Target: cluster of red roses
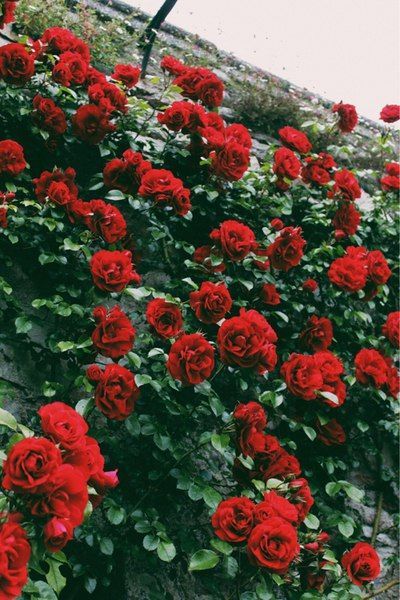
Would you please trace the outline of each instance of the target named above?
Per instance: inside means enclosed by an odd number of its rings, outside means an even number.
[[[212,171],[219,177],[230,181],[239,180],[243,175],[249,166],[252,141],[247,128],[240,124],[234,123],[228,126],[217,112],[206,112],[203,106],[194,102],[200,101],[207,107],[212,108],[220,105],[222,101],[223,84],[218,77],[207,69],[199,67],[187,67],[171,56],[165,56],[161,62],[162,68],[171,74],[176,76],[173,83],[181,88],[182,95],[194,101],[176,101],[157,116],[159,122],[175,133],[179,132],[190,135],[190,149],[192,153],[202,155],[210,158]]]
[[[0,0],[0,30],[4,28],[4,26],[14,21],[14,15],[17,3],[18,0]]]
[[[88,484],[97,492],[89,497],[94,507],[99,505],[107,489],[115,487],[118,483],[117,471],[104,471],[105,460],[95,439],[87,435],[88,425],[81,415],[63,402],[54,402],[43,406],[38,411],[41,421],[41,427],[45,437],[29,437],[13,444],[3,465],[2,488],[15,494],[16,506],[20,507],[22,511],[34,516],[42,528],[45,547],[52,552],[56,552],[63,548],[73,536],[74,528],[81,524],[84,518],[84,512],[89,500]],[[2,537],[8,527],[16,532],[16,540],[21,539],[21,553],[9,562],[9,571],[13,570],[13,562],[19,563],[21,571],[18,575],[19,585],[23,586],[26,581],[26,560],[29,556],[29,547],[19,525],[16,529],[9,520],[0,528],[0,555],[8,550],[2,547]],[[4,580],[10,584],[7,573],[3,571],[3,561],[0,588]],[[20,548],[18,542],[15,551]]]
[[[22,590],[28,579],[28,564],[31,553],[31,548],[27,538],[27,533],[23,527],[19,524],[21,517],[21,513],[8,513],[7,516],[0,515],[0,563],[1,567],[0,590],[0,597],[5,600],[12,600],[20,596]]]
[[[380,286],[386,284],[392,273],[384,255],[380,250],[376,250],[368,251],[364,246],[348,246],[345,251],[345,255],[333,261],[328,271],[328,276],[331,282],[340,288],[348,292],[353,293],[363,290],[365,291],[365,300],[369,300],[376,295]]]
[[[383,191],[387,192],[392,191],[396,191],[400,189],[400,164],[398,163],[392,162],[385,165],[385,173],[382,177],[380,181]]]
[[[0,192],[0,227],[5,228],[6,228],[8,224],[7,217],[7,204],[12,201],[15,197],[15,194],[12,192]]]

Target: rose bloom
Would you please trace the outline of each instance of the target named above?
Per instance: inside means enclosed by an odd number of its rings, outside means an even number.
[[[270,221],[270,226],[277,231],[279,231],[284,228],[284,224],[282,220],[278,218],[275,218]]]
[[[346,200],[350,201],[354,201],[361,197],[361,189],[359,185],[358,181],[354,174],[350,171],[346,169],[341,170],[336,172],[334,176],[334,180],[335,182],[332,193],[330,195],[334,194],[341,197]]]
[[[338,231],[344,234],[343,237],[348,236],[354,235],[357,230],[361,220],[361,216],[360,214],[352,203],[345,202],[340,205],[333,218],[332,223],[337,233]]]
[[[105,461],[97,441],[89,436],[85,436],[83,443],[79,447],[66,451],[63,456],[63,463],[70,465],[79,470],[86,481],[91,480],[98,472],[103,470]]]
[[[358,121],[358,117],[356,109],[354,105],[350,104],[345,104],[342,102],[333,105],[332,112],[338,114],[338,126],[339,130],[343,133],[349,133],[353,131]]]
[[[314,352],[327,349],[331,345],[333,337],[333,328],[330,319],[323,317],[317,317],[316,315],[312,315],[309,319],[305,328],[300,335],[300,339],[304,344],[308,348]]]
[[[288,147],[299,152],[301,154],[306,154],[311,151],[312,146],[306,135],[302,132],[296,129],[289,126],[285,126],[278,131],[280,137],[283,144]]]
[[[314,400],[317,395],[317,391],[323,386],[323,380],[321,372],[313,356],[297,354],[293,353],[281,367],[281,373],[284,378],[290,392],[294,395],[305,400]]]
[[[214,74],[210,72],[209,74],[201,79],[196,86],[196,94],[198,98],[203,104],[209,108],[214,108],[220,106],[222,103],[224,90],[224,86],[221,80]]]
[[[186,101],[176,101],[169,107],[163,112],[157,115],[157,119],[161,125],[165,125],[172,131],[177,132],[182,130],[188,125],[190,117],[191,111],[191,104]]]
[[[53,80],[62,85],[68,87],[71,85],[81,85],[86,81],[88,65],[87,63],[80,54],[68,51],[60,55],[60,59],[53,68],[52,75]]]
[[[331,419],[328,423],[322,424],[318,420],[316,421],[317,439],[327,446],[337,445],[341,445],[345,443],[346,439],[346,434],[343,428],[340,424],[336,419]]]
[[[0,524],[0,558],[1,564],[0,591],[0,597],[4,600],[12,600],[20,596],[23,588],[28,580],[28,564],[31,553],[31,548],[27,538],[27,533],[18,523],[13,521],[13,514],[8,514],[8,520]]]
[[[310,278],[310,279],[305,280],[302,285],[302,288],[306,291],[313,293],[318,290],[318,284],[315,280]]]
[[[380,113],[380,119],[387,123],[392,123],[398,121],[400,118],[400,105],[385,105],[387,106],[383,107]]]
[[[32,103],[33,105],[33,115],[34,119],[40,128],[56,135],[62,135],[67,129],[67,123],[65,114],[63,110],[57,106],[51,98],[44,98],[38,93],[33,99]]]
[[[384,285],[388,280],[391,277],[392,273],[385,258],[383,254],[380,250],[373,250],[368,253],[367,259],[368,273],[369,277],[375,285]]]
[[[296,529],[289,523],[285,520],[279,517],[272,517],[259,524],[253,529],[248,540],[247,549],[248,558],[251,563],[257,566],[266,568],[271,572],[281,574],[286,573],[290,565],[300,552]]]
[[[116,85],[106,81],[107,82],[94,84],[89,86],[88,93],[90,102],[100,107],[103,112],[109,115],[114,112],[119,112],[123,113],[127,112],[128,107],[127,104],[127,98],[124,92]]]
[[[103,172],[104,183],[107,188],[118,189],[125,193],[136,194],[140,185],[143,175],[152,168],[151,162],[145,160],[140,152],[135,152],[129,148],[123,153],[121,158],[114,158],[105,165]]]
[[[348,292],[353,293],[364,288],[366,284],[368,274],[366,261],[361,257],[345,255],[333,261],[328,271],[328,277],[332,283]]]
[[[212,265],[210,256],[211,256],[212,247],[208,245],[206,245],[196,248],[193,254],[193,261],[198,264],[200,264],[208,271],[213,273],[226,271],[226,265],[222,262],[217,265]]]
[[[130,251],[112,251],[102,250],[94,253],[90,261],[90,267],[93,281],[98,288],[107,292],[120,292],[131,282],[140,283],[140,277],[134,269],[132,262],[132,255]]]
[[[254,520],[256,525],[271,517],[279,517],[292,524],[296,524],[298,519],[298,514],[294,505],[290,503],[287,499],[279,495],[275,491],[272,491],[264,493],[264,500],[256,505],[254,512]]]
[[[356,377],[359,382],[364,385],[372,385],[377,388],[381,388],[387,381],[387,365],[384,358],[377,350],[364,348],[358,352],[355,358]]]
[[[341,563],[343,567],[346,571],[349,578],[352,583],[358,586],[365,585],[374,580],[379,576],[381,569],[379,556],[374,548],[369,544],[365,542],[358,542],[353,547],[353,548],[345,553],[342,558]]]
[[[251,402],[244,404],[239,404],[235,409],[233,416],[236,425],[237,441],[241,452],[246,456],[253,456],[257,452],[261,452],[265,447],[265,437],[262,432],[266,425],[267,421],[265,412],[262,406],[256,402]]]
[[[277,340],[276,333],[268,322],[261,314],[254,310],[245,311],[242,307],[238,316],[225,320],[218,331],[217,341],[221,359],[225,364],[231,365],[235,365],[246,368],[254,368],[260,375],[267,371],[271,371],[275,368],[277,360],[276,350],[274,345]]]
[[[54,517],[43,526],[43,535],[46,549],[51,552],[57,552],[63,549],[66,545],[73,537],[73,529],[72,525],[68,519],[61,519]]]
[[[214,119],[214,124],[213,126],[217,129],[224,131],[226,141],[227,140],[234,140],[246,148],[251,149],[252,145],[252,139],[248,129],[243,125],[239,123],[233,123],[225,128],[221,127],[219,122],[215,123],[215,116]],[[210,115],[208,118],[208,122],[210,122]],[[216,113],[211,113],[212,115]]]
[[[164,55],[160,63],[161,68],[166,71],[167,71],[172,75],[176,76],[182,74],[187,68],[181,61],[172,56],[168,55]]]
[[[300,227],[286,227],[280,231],[280,232],[273,243],[268,248],[268,256],[272,267],[286,272],[299,264],[303,254],[303,249],[307,242],[301,237],[302,231]]]
[[[386,174],[380,179],[381,186],[383,191],[387,191],[388,192],[392,191],[396,191],[400,189],[400,167],[399,163],[388,163],[385,167]]]
[[[257,248],[257,244],[254,233],[247,225],[235,220],[227,220],[220,224],[219,228],[213,230],[210,234],[210,238],[221,250],[224,256],[235,262],[243,260],[249,253]]]
[[[164,169],[150,169],[142,177],[138,193],[144,197],[152,197],[157,204],[164,203],[173,207],[177,215],[184,216],[191,209],[190,198],[190,190],[184,187],[182,181],[174,176],[171,171]]]
[[[382,332],[383,334],[395,348],[398,348],[400,344],[400,311],[396,311],[388,314],[385,324],[382,327]]]
[[[141,72],[140,68],[130,64],[117,64],[114,68],[114,70],[111,76],[114,79],[121,82],[126,88],[130,89],[135,86],[138,82],[140,77]]]
[[[0,30],[4,28],[4,26],[8,24],[13,22],[15,17],[15,12],[17,0],[3,0],[1,10],[2,8],[2,13],[0,16]]]
[[[62,402],[54,402],[43,406],[38,411],[41,421],[41,427],[44,433],[48,435],[55,443],[66,449],[70,449],[81,445],[88,430],[88,426],[84,418],[72,408]]]
[[[287,148],[282,147],[276,150],[274,156],[274,161],[273,170],[275,174],[279,177],[284,178],[288,178],[294,180],[299,176],[301,168],[301,163],[293,151]]]
[[[87,105],[80,106],[72,118],[72,127],[74,135],[80,139],[80,140],[93,145],[101,142],[107,134],[115,130],[115,126],[110,123],[108,115],[103,112],[97,105],[91,104],[85,104]]]
[[[249,149],[234,140],[228,140],[220,150],[211,152],[211,168],[216,175],[229,181],[236,181],[242,178],[248,167],[250,162]]]
[[[58,27],[51,27],[46,29],[40,39],[41,44],[45,47],[45,51],[54,54],[61,54],[64,52],[69,51],[77,53],[81,55],[88,64],[90,60],[90,55],[88,46],[80,39],[75,36],[69,29]]]
[[[49,479],[62,462],[60,451],[54,443],[44,438],[28,438],[20,441],[13,445],[3,465],[3,478],[2,485],[5,489],[23,493],[39,493],[47,486]]]
[[[146,317],[147,321],[161,337],[167,338],[176,337],[182,329],[183,321],[181,310],[176,304],[167,301],[161,298],[155,298],[148,303],[146,310]]]
[[[107,364],[98,382],[95,393],[95,402],[97,407],[107,418],[115,420],[121,420],[125,419],[133,412],[135,404],[140,394],[140,390],[136,385],[133,373],[124,367],[116,364]]]
[[[105,356],[112,358],[118,358],[125,355],[132,349],[135,337],[135,329],[126,314],[117,306],[112,307],[108,312],[104,306],[94,308],[93,315],[96,322],[96,327],[92,334],[92,340],[96,350]]]
[[[261,299],[263,303],[270,306],[274,306],[279,305],[281,301],[279,293],[277,290],[275,284],[268,283],[263,285],[261,292]]]
[[[65,205],[70,203],[77,199],[78,193],[78,189],[75,183],[76,171],[71,167],[67,167],[64,171],[60,169],[55,169],[51,172],[47,171],[42,172],[39,178],[32,179],[35,186],[35,194],[39,202],[45,202],[47,198],[56,204],[61,205]],[[57,193],[61,190],[61,194]]]
[[[239,543],[245,541],[251,533],[254,523],[253,516],[255,505],[251,500],[246,497],[235,497],[221,501],[212,517],[211,521],[215,534],[224,541],[231,543]]]
[[[18,143],[12,140],[7,139],[0,141],[0,175],[8,175],[15,177],[21,173],[26,167],[26,163],[22,146]]]
[[[107,203],[100,199],[96,199],[88,202],[88,214],[85,223],[93,233],[100,235],[107,243],[112,244],[121,240],[126,236],[127,232],[126,222],[121,212],[113,205]]]
[[[24,45],[17,43],[9,43],[0,47],[0,79],[3,79],[7,83],[22,85],[30,80],[34,73],[34,54],[28,52]]]
[[[232,299],[228,290],[224,283],[216,284],[209,282],[202,282],[200,289],[196,291],[191,292],[189,296],[190,305],[199,320],[204,323],[209,324],[216,323],[222,319],[232,306]]]
[[[298,514],[298,518],[297,523],[298,525],[304,521],[314,503],[314,500],[311,494],[311,491],[307,480],[303,478],[300,478],[293,480],[289,483],[289,487],[291,494],[290,500],[294,505],[296,509]]]
[[[397,368],[391,364],[388,363],[387,376],[387,387],[389,392],[395,400],[397,399],[400,392],[400,374]]]
[[[214,350],[210,343],[200,334],[197,333],[193,334],[185,334],[175,341],[171,347],[167,362],[167,368],[173,378],[179,380],[185,385],[195,385],[200,383],[210,376],[214,368]]]
[[[83,521],[84,513],[88,500],[87,483],[80,470],[68,464],[62,464],[52,475],[47,482],[46,489],[44,494],[33,499],[31,506],[31,513],[35,516],[42,517],[53,516],[68,519],[73,527],[80,525]]]

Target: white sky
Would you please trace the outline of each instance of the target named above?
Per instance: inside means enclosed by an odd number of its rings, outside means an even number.
[[[240,58],[331,100],[354,103],[361,115],[377,120],[382,105],[399,103],[400,85],[400,0],[178,0],[167,20],[214,43],[220,48],[232,52]],[[162,4],[163,0],[124,0],[130,4],[153,15]]]

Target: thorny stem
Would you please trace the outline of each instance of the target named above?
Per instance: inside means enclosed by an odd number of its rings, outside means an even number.
[[[381,594],[395,586],[400,584],[400,580],[399,579],[395,579],[382,586],[382,587],[375,590],[370,594],[367,595],[363,597],[363,600],[367,600],[375,597]]]

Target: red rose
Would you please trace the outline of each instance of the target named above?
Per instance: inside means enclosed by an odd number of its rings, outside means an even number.
[[[73,537],[73,527],[71,523],[68,519],[61,519],[54,517],[44,524],[43,533],[46,549],[51,552],[57,552],[63,549],[66,545]]]
[[[44,98],[38,93],[33,99],[33,116],[39,127],[44,130],[57,135],[62,135],[67,130],[67,123],[65,114],[61,108],[57,107],[53,100],[50,98]]]
[[[323,386],[323,379],[320,371],[313,356],[297,354],[291,354],[288,360],[284,362],[281,368],[281,373],[284,378],[288,388],[292,394],[305,400],[314,400],[317,395],[317,391]]]
[[[392,123],[398,121],[400,118],[400,105],[385,105],[387,106],[383,107],[380,113],[380,119],[387,123]]]
[[[246,148],[251,149],[252,145],[252,139],[250,135],[249,130],[243,125],[239,123],[233,123],[224,129],[220,125],[219,121],[215,122],[215,116],[214,118],[214,123],[213,127],[224,132],[226,140],[234,140]],[[210,115],[208,118],[208,123],[210,126]],[[211,113],[212,115],[216,113]]]
[[[211,258],[210,259],[211,253],[211,246],[207,245],[199,247],[194,251],[193,257],[193,261],[197,263],[202,265],[206,270],[214,273],[217,272],[221,272],[225,271],[226,267],[223,262],[217,265],[212,265]]]
[[[22,85],[30,80],[34,73],[34,55],[29,53],[26,49],[25,46],[19,43],[9,43],[0,47],[0,78],[8,83]]]
[[[284,228],[284,224],[282,220],[278,218],[275,218],[270,221],[270,226],[277,231],[279,231]]]
[[[52,516],[69,520],[73,527],[80,525],[83,520],[84,513],[88,500],[87,483],[80,470],[68,464],[63,464],[54,472],[46,485],[45,494],[33,500],[31,506],[31,511],[33,515],[41,517]]]
[[[234,140],[228,140],[220,150],[211,152],[211,168],[216,175],[230,181],[235,181],[241,179],[248,167],[250,162],[249,150],[245,147]]]
[[[336,172],[334,178],[335,183],[333,189],[332,193],[337,195],[348,201],[354,201],[361,197],[361,189],[357,179],[353,173],[346,169],[341,170]]]
[[[248,540],[247,549],[248,556],[251,563],[257,566],[267,568],[273,573],[284,574],[288,569],[292,562],[300,552],[296,530],[290,523],[279,517],[272,517],[258,525],[253,529]]]
[[[312,183],[316,184],[320,186],[326,185],[331,180],[331,176],[329,172],[318,164],[314,162],[310,162],[302,168],[301,175],[304,182],[308,183]]]
[[[392,365],[388,365],[387,374],[387,384],[388,390],[394,399],[397,399],[400,391],[400,374],[397,368]]]
[[[321,441],[324,445],[328,446],[337,445],[341,445],[345,443],[346,439],[346,434],[343,428],[340,424],[336,419],[331,419],[328,423],[322,424],[318,420],[316,421],[317,439]]]
[[[273,517],[278,517],[292,524],[297,523],[298,518],[298,514],[295,506],[286,499],[279,495],[275,491],[264,493],[264,500],[258,504],[256,506],[254,510],[254,518],[255,524],[261,523],[267,519]]]
[[[310,279],[305,280],[302,285],[302,288],[306,291],[313,293],[318,289],[318,284],[315,280],[310,278]]]
[[[358,121],[358,117],[356,109],[354,105],[350,104],[345,104],[342,102],[333,105],[332,112],[338,114],[338,126],[339,130],[343,133],[349,133],[353,131]]]
[[[132,349],[136,332],[129,319],[125,313],[117,306],[112,307],[108,313],[105,307],[100,306],[94,309],[93,313],[96,323],[96,327],[92,334],[92,340],[96,350],[105,356],[112,358],[118,358],[126,354]]]
[[[61,454],[59,449],[50,441],[44,438],[28,438],[20,441],[13,445],[3,465],[3,478],[2,485],[5,489],[19,492],[40,493],[47,485],[50,478],[54,472],[61,464]]]
[[[202,282],[200,290],[191,292],[189,296],[190,300],[190,305],[199,320],[207,324],[216,323],[222,319],[232,306],[232,299],[227,288],[224,283],[216,284],[209,282]]]
[[[188,116],[188,121],[183,129],[183,133],[190,133],[190,134],[202,132],[204,127],[206,127],[208,122],[208,114],[202,106],[197,104],[186,102],[189,111]],[[193,138],[192,141],[193,144]]]
[[[88,46],[80,39],[75,36],[69,29],[58,27],[52,27],[45,30],[45,31],[40,39],[40,41],[46,52],[58,54],[61,54],[67,51],[74,52],[81,55],[88,64],[90,60],[90,54]]]
[[[284,178],[288,178],[294,180],[299,176],[301,168],[301,163],[293,151],[287,148],[282,147],[276,150],[274,156],[274,161],[273,170],[275,174],[279,177]]]
[[[141,69],[130,64],[117,64],[114,68],[114,70],[111,76],[114,79],[123,83],[125,87],[129,89],[133,87],[138,83],[141,73]]]
[[[46,171],[42,172],[39,178],[32,179],[35,186],[35,193],[39,202],[45,202],[47,198],[56,204],[64,206],[71,203],[78,198],[78,189],[75,183],[76,172],[73,168],[69,167],[63,171],[60,169],[56,169],[52,172]]]
[[[377,388],[381,388],[387,381],[387,372],[388,368],[384,358],[377,350],[364,348],[358,352],[355,358],[356,377],[359,382],[364,385],[372,385]]]
[[[182,62],[174,57],[169,55],[164,55],[160,63],[161,68],[167,71],[171,74],[176,76],[182,74],[187,68]]]
[[[112,244],[123,239],[127,233],[126,221],[119,209],[112,205],[107,203],[100,199],[95,199],[87,203],[87,213],[84,222],[92,232],[101,236],[105,242]]]
[[[303,249],[306,244],[306,242],[301,236],[302,231],[300,227],[286,227],[280,231],[280,232],[273,243],[267,248],[270,263],[273,268],[279,269],[285,272],[298,265],[303,255]]]
[[[280,296],[274,284],[264,284],[261,291],[261,299],[264,303],[268,305],[273,306],[279,305],[281,301]]]
[[[266,425],[267,421],[265,412],[262,406],[256,402],[250,402],[246,404],[239,404],[235,409],[233,416],[236,422],[237,435],[240,451],[246,456],[254,456],[255,452],[260,452],[264,450],[265,446],[265,437],[262,432]]]
[[[238,221],[232,220],[227,220],[220,224],[219,229],[214,229],[210,235],[211,240],[218,245],[224,256],[235,262],[243,260],[250,252],[256,249],[257,245],[254,233],[249,227]]]
[[[324,383],[332,383],[336,382],[343,373],[344,369],[343,364],[339,358],[329,351],[319,351],[314,354],[314,359],[317,365],[321,372],[323,379]]]
[[[97,83],[89,86],[88,93],[90,102],[98,106],[104,113],[109,115],[115,111],[123,113],[127,112],[127,98],[124,92],[116,85],[107,81],[102,83]]]
[[[12,600],[19,597],[28,579],[28,564],[31,553],[31,548],[27,538],[27,532],[17,523],[12,521],[10,514],[8,521],[4,522],[0,525],[0,547],[1,567],[0,590],[0,597],[5,600]]]
[[[103,172],[104,185],[109,188],[118,189],[125,193],[136,194],[140,185],[141,181],[143,175],[152,168],[151,163],[143,159],[142,153],[128,149],[123,153],[122,158],[114,158],[105,165]]]
[[[382,333],[389,341],[394,347],[398,348],[400,344],[400,311],[396,311],[388,314],[386,321],[382,328]]]
[[[90,144],[97,144],[103,140],[106,134],[115,130],[115,126],[110,123],[108,115],[103,112],[99,107],[93,104],[88,104],[79,107],[72,118],[72,126],[74,135],[81,140]]]
[[[225,320],[218,331],[217,340],[221,359],[225,364],[232,365],[236,365],[247,368],[255,368],[258,373],[263,374],[266,370],[271,371],[275,368],[277,360],[276,350],[274,344],[277,340],[277,335],[269,323],[261,314],[254,310],[245,311],[242,307],[238,316]]]
[[[49,436],[55,443],[66,449],[70,449],[81,445],[88,430],[88,426],[83,417],[72,408],[62,402],[54,402],[43,406],[39,409],[38,413],[41,419],[41,425],[43,432]]]
[[[294,505],[296,509],[298,514],[298,518],[297,523],[298,525],[304,521],[314,503],[314,500],[311,493],[307,480],[303,478],[299,478],[294,480],[289,483],[289,487],[291,494],[290,500]]]
[[[342,237],[353,235],[355,234],[358,228],[361,218],[360,214],[352,203],[345,202],[340,205],[333,218],[332,223],[336,231],[336,233],[340,232],[345,235]]]
[[[358,586],[366,585],[368,583],[374,580],[379,576],[381,569],[379,556],[373,547],[365,542],[359,542],[354,545],[352,549],[346,552],[343,556],[341,562],[343,567],[346,571],[348,576],[352,583]]]
[[[331,345],[333,337],[333,329],[330,319],[323,317],[317,317],[316,315],[312,315],[308,321],[306,327],[300,335],[300,339],[305,345],[308,348],[314,352],[321,350],[326,350]]]
[[[384,175],[380,180],[381,186],[383,191],[388,192],[392,191],[396,191],[400,189],[400,178],[398,174],[394,175],[388,174],[390,175]],[[387,167],[390,165],[386,165],[386,169],[387,171]],[[391,164],[395,164],[397,163],[393,163]]]
[[[172,377],[180,381],[185,385],[195,385],[200,383],[210,376],[214,368],[214,350],[210,343],[200,334],[197,333],[193,334],[184,334],[172,344],[169,354],[167,363],[167,367]]]
[[[386,283],[392,274],[387,262],[383,254],[380,250],[373,250],[368,252],[367,261],[368,270],[368,274],[373,283],[377,285],[382,285]]]
[[[245,541],[251,532],[254,524],[253,515],[255,507],[254,503],[246,497],[235,497],[221,501],[212,517],[211,523],[217,536],[224,541],[231,543],[239,543]]]
[[[86,482],[99,472],[103,470],[105,461],[97,441],[89,436],[85,436],[83,443],[79,447],[66,451],[63,456],[63,463],[68,464],[79,470]]]
[[[0,175],[8,175],[15,177],[25,169],[27,165],[25,160],[22,146],[15,141],[7,139],[0,141]]]
[[[224,86],[221,80],[213,73],[209,72],[206,76],[202,77],[196,86],[195,91],[197,97],[206,107],[213,108],[220,106],[222,103],[224,90]]]
[[[298,151],[301,154],[306,154],[311,151],[312,146],[306,135],[302,132],[296,129],[289,126],[285,126],[278,131],[280,137],[283,144],[294,150]]]
[[[146,317],[147,321],[161,337],[167,338],[176,337],[181,330],[182,330],[183,322],[182,314],[180,308],[174,303],[165,301],[164,299],[156,298],[149,302],[146,309]]]
[[[140,390],[136,385],[133,373],[124,367],[116,364],[107,364],[101,374],[95,392],[95,402],[97,407],[108,419],[121,420],[125,419],[133,412],[135,404],[140,394]]]
[[[368,274],[366,261],[360,257],[346,255],[333,261],[328,271],[328,277],[332,283],[348,292],[353,293],[364,288],[366,284]]]
[[[183,216],[191,209],[190,196],[190,190],[184,187],[182,181],[174,176],[171,171],[163,169],[150,169],[142,177],[138,193],[145,197],[150,197],[154,199],[156,203],[165,203],[173,207],[177,215]]]
[[[167,126],[171,131],[177,132],[182,130],[188,125],[191,113],[191,103],[184,101],[176,101],[162,113],[159,113],[157,116],[158,122],[162,124]]]
[[[93,281],[98,288],[104,291],[111,292],[121,292],[130,282],[139,283],[140,277],[133,268],[132,259],[132,255],[130,251],[112,251],[102,250],[95,253],[90,260],[90,267]]]
[[[52,75],[53,80],[62,85],[68,87],[71,85],[81,85],[85,83],[87,75],[88,65],[84,58],[79,53],[68,51],[62,54],[61,53],[59,60],[53,68]]]
[[[4,28],[4,26],[14,21],[15,16],[15,12],[17,0],[3,0],[1,10],[3,11],[0,15],[0,30]]]

